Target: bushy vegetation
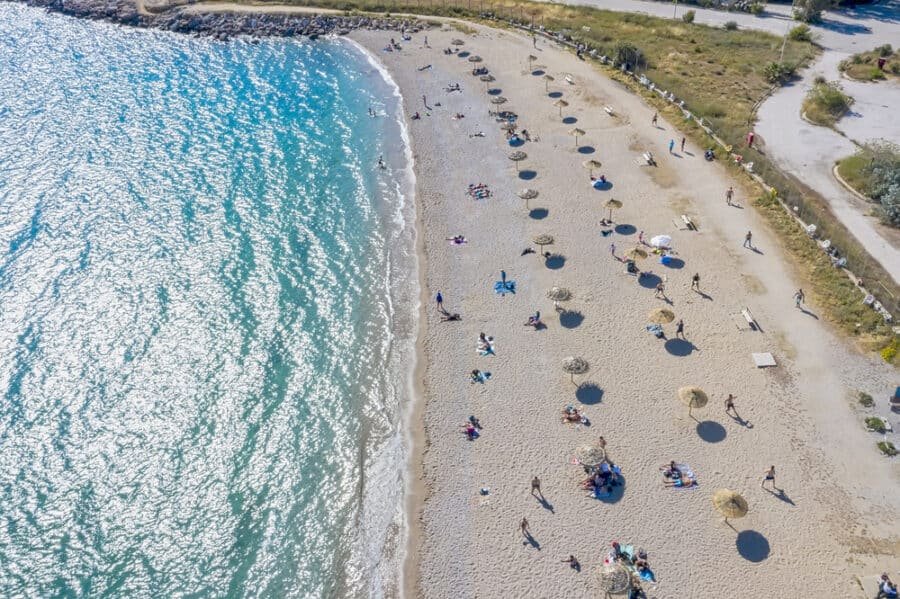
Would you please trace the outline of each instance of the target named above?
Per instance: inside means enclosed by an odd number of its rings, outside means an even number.
[[[694,10],[687,10],[682,16],[682,20],[686,23],[693,23],[695,19],[696,13]]]
[[[890,142],[875,142],[864,147],[854,155],[838,162],[838,173],[850,186],[879,204],[879,210],[883,221],[895,226],[900,226],[900,147]]]
[[[889,43],[875,48],[871,51],[855,54],[849,58],[840,62],[839,69],[847,76],[854,79],[866,81],[876,81],[883,80],[891,76],[900,76],[900,51],[895,52]],[[883,61],[883,66],[878,65]]]
[[[874,401],[873,397],[869,394],[863,391],[859,391],[858,396],[858,401],[860,405],[866,408],[870,408],[874,406]]]
[[[881,418],[875,417],[866,417],[865,422],[866,428],[874,432],[880,433],[884,433],[886,429],[884,423]]]
[[[782,84],[792,79],[796,71],[797,65],[785,63],[772,62],[767,64],[764,70],[765,76],[768,82]]]
[[[788,34],[788,38],[794,41],[811,42],[813,37],[811,28],[807,24],[803,23],[796,26],[791,29]]]
[[[749,9],[750,13],[757,16],[761,14],[765,11],[765,7],[764,3],[759,2],[755,2],[751,4]]]
[[[877,443],[877,446],[882,453],[887,456],[890,457],[896,456],[898,452],[897,452],[896,448],[892,442],[888,441],[882,441]]]
[[[802,105],[806,118],[817,124],[825,126],[831,126],[845,114],[853,103],[853,99],[844,93],[839,83],[835,82],[829,82],[818,79],[808,93]]]
[[[724,25],[724,29],[725,29],[729,31],[736,31],[738,28],[738,23],[734,21],[727,21]]]

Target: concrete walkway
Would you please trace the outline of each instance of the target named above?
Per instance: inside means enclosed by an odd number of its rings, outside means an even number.
[[[856,151],[855,144],[881,138],[900,144],[900,120],[893,116],[900,105],[900,85],[896,81],[870,84],[841,80],[845,89],[856,101],[853,114],[838,122],[838,128],[845,136],[833,130],[809,124],[799,116],[802,101],[816,74],[831,80],[839,80],[838,63],[852,54],[868,50],[885,43],[900,44],[900,0],[887,0],[880,3],[837,12],[828,12],[822,23],[812,27],[818,42],[825,50],[819,60],[802,74],[802,79],[777,91],[759,109],[756,131],[772,158],[778,160],[786,171],[796,176],[828,201],[836,217],[852,232],[871,255],[889,272],[896,282],[900,282],[900,233],[880,225],[876,219],[866,214],[870,209],[840,185],[833,177],[832,170],[835,161]],[[759,17],[744,13],[731,13],[686,5],[636,0],[581,0],[567,3],[588,5],[614,11],[640,13],[666,18],[679,17],[687,10],[695,10],[695,23],[717,26],[734,20],[741,28],[765,31],[781,36],[798,23],[791,18],[791,6],[768,4],[766,13]]]

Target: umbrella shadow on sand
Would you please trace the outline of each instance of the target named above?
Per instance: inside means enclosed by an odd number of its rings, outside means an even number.
[[[530,73],[534,76],[541,76],[545,74],[545,71],[544,71],[540,69],[536,69]]]
[[[537,176],[537,172],[533,170],[523,170],[518,173],[518,177],[522,180],[534,180]]]
[[[566,257],[560,254],[551,254],[549,257],[545,258],[545,266],[552,270],[556,270],[560,269],[564,266],[566,261]]]
[[[592,154],[596,152],[596,149],[592,146],[581,146],[576,149],[578,153],[583,155]]]
[[[559,99],[563,96],[563,92],[555,91],[553,92],[548,93],[548,97],[555,99]]]
[[[694,344],[686,340],[678,338],[674,338],[666,341],[664,346],[667,352],[673,356],[684,357],[689,355],[694,351],[699,349]]]
[[[585,405],[595,405],[601,403],[603,398],[604,390],[594,383],[586,382],[579,386],[576,392],[576,399],[581,403]]]
[[[622,475],[618,475],[618,481],[616,485],[611,487],[609,492],[607,493],[594,494],[593,497],[599,501],[610,504],[619,502],[624,496],[626,484],[625,477]]]
[[[704,441],[708,443],[718,443],[724,440],[727,435],[726,429],[718,422],[708,420],[706,421],[698,422],[696,429],[698,436]]]
[[[581,325],[584,320],[584,316],[580,311],[563,310],[559,315],[559,321],[561,326],[568,329],[574,329]]]
[[[745,530],[737,534],[736,545],[739,554],[745,559],[751,562],[756,563],[762,562],[768,558],[771,550],[770,545],[765,536],[758,532],[753,530]]]
[[[632,235],[637,232],[636,226],[629,224],[617,224],[614,229],[615,233],[622,235]]]
[[[638,281],[641,286],[647,289],[655,289],[662,280],[659,276],[652,273],[645,273],[643,276],[638,278]]]
[[[567,124],[574,124],[578,122],[577,118],[573,116],[567,116],[569,117],[565,117],[562,119],[562,123]]]
[[[541,220],[545,218],[549,215],[549,210],[545,208],[535,208],[530,210],[529,217],[536,220]]]

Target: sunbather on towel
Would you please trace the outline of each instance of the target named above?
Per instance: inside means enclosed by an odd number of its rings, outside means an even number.
[[[664,485],[667,487],[684,487],[686,488],[691,487],[696,484],[696,480],[690,477],[683,477],[664,481]]]

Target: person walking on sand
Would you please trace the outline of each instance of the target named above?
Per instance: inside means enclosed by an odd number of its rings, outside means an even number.
[[[755,135],[753,131],[750,131],[747,136],[747,142],[748,148],[752,148],[755,139]]]
[[[651,123],[654,127],[657,126],[658,122],[658,113],[655,112],[651,120]]]
[[[746,247],[751,249],[753,248],[752,243],[752,231],[748,231],[745,236],[743,247]]]
[[[531,495],[537,497],[543,500],[543,495],[541,489],[541,483],[539,477],[534,476],[531,482]]]
[[[656,286],[655,295],[656,299],[657,298],[667,299],[664,291],[664,284],[661,280]]]
[[[568,563],[572,569],[580,570],[580,564],[574,555],[569,555],[568,559],[560,560],[564,563]]]
[[[530,538],[531,535],[529,527],[529,523],[525,517],[523,517],[520,523],[520,530],[523,535]]]
[[[739,417],[736,411],[734,401],[735,397],[730,393],[725,400],[725,410],[726,414],[732,413],[735,417]]]
[[[761,485],[762,488],[766,488],[765,487],[766,482],[771,481],[772,487],[774,489],[778,489],[775,485],[775,467],[773,464],[767,471]]]
[[[435,298],[438,311],[441,313],[446,313],[446,311],[443,306],[443,297],[441,291],[438,291]]]
[[[679,320],[676,324],[676,337],[681,339],[686,340],[684,333],[684,326],[683,319],[679,319]]]
[[[700,292],[700,277],[699,273],[695,273],[692,278],[691,289]]]
[[[644,231],[642,230],[640,231],[639,232],[638,239],[639,243],[643,245],[645,244],[644,237]]]
[[[795,306],[796,308],[801,309],[801,304],[805,303],[805,295],[802,289],[798,289],[798,291],[794,294]]]
[[[612,257],[616,258],[616,253],[615,255],[616,250],[616,246],[615,243],[611,243],[610,246],[610,252],[612,256]]]
[[[730,186],[726,192],[725,197],[726,195],[726,203],[729,207],[733,205],[732,201],[734,192],[733,187]]]
[[[673,154],[673,151],[675,143],[674,139],[670,139],[668,146],[669,152],[671,154]]]
[[[682,137],[681,142],[681,152],[684,153],[685,148],[686,138],[684,137]]]
[[[598,439],[598,446],[602,449],[606,450],[605,449],[607,443],[604,437],[602,436],[601,435]]]

